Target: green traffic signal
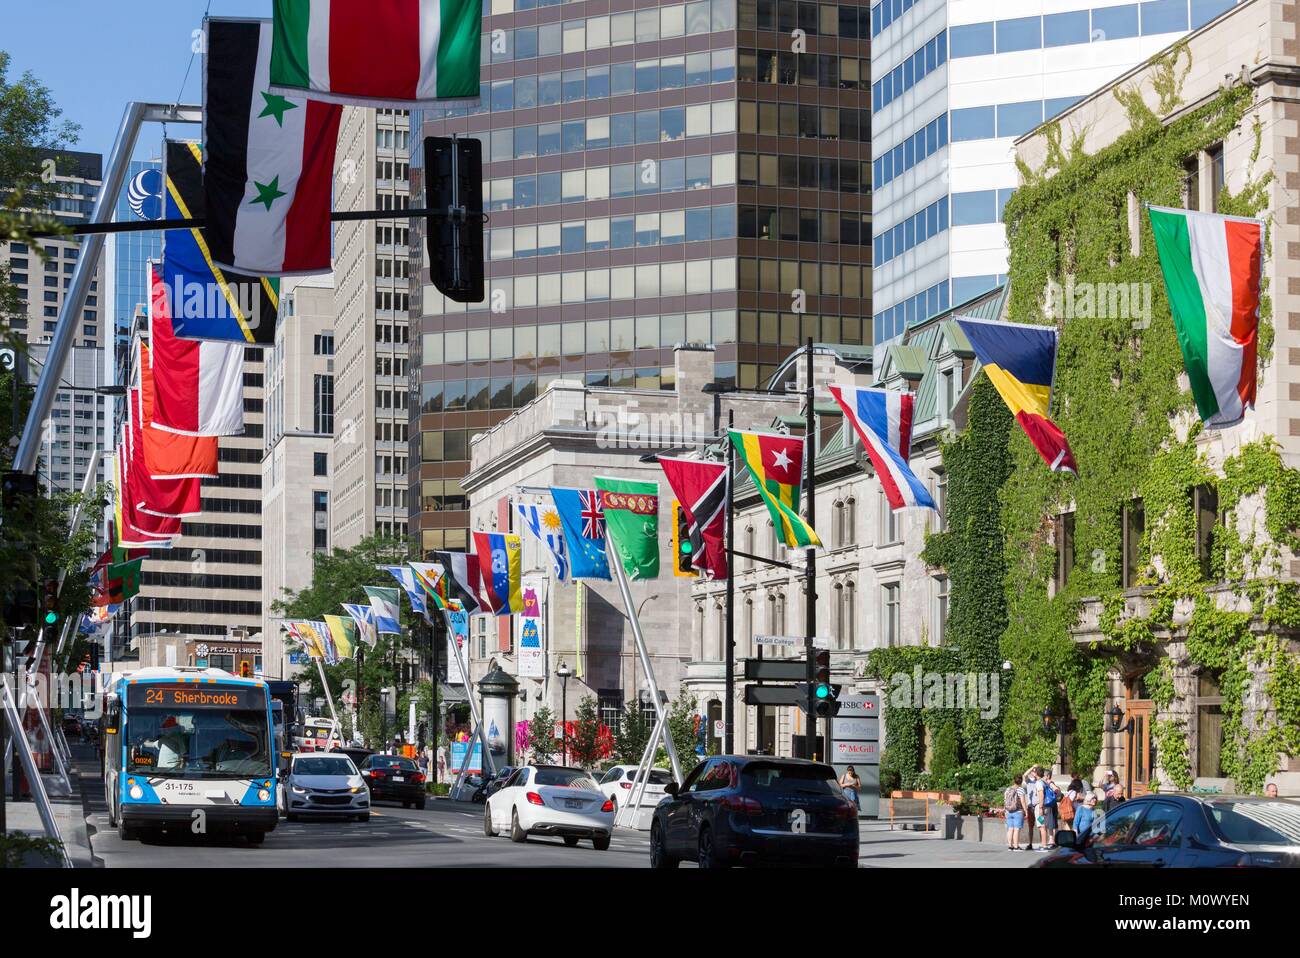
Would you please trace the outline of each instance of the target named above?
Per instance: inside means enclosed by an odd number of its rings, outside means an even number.
[[[52,625],[56,623],[58,619],[58,614],[52,610],[46,612],[44,620],[47,625]]]
[[[679,543],[680,551],[684,554],[690,554],[693,550],[693,544],[688,540],[684,540]]]
[[[821,699],[825,699],[829,697],[831,693],[831,690],[829,686],[825,684],[820,684],[816,686],[815,693],[817,698]]]

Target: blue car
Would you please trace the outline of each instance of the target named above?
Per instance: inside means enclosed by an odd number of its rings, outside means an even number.
[[[1057,849],[1032,867],[1051,868],[1072,866],[1114,868],[1193,867],[1300,867],[1300,801],[1254,796],[1197,795],[1159,793],[1141,796],[1119,804],[1096,820],[1085,836],[1064,829],[1056,832]]]
[[[702,761],[680,785],[666,784],[667,797],[654,808],[650,840],[651,867],[664,869],[674,868],[682,861],[696,861],[701,868],[724,868],[733,866],[792,865],[857,868],[859,844],[858,810],[839,787],[833,767],[822,763],[796,759],[753,756],[715,756]]]

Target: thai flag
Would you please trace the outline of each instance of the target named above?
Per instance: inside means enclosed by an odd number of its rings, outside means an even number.
[[[913,396],[901,392],[874,388],[831,385],[829,389],[864,443],[891,508],[918,507],[936,508],[933,498],[908,466],[913,416]]]

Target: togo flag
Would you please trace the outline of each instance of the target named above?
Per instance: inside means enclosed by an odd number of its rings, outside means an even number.
[[[204,83],[204,142],[206,151],[203,178],[206,201],[206,235],[212,261],[222,268],[257,276],[268,276],[328,272],[331,267],[331,190],[341,106],[279,94],[270,90],[271,21],[208,19]]]
[[[274,47],[269,70],[273,92],[350,104],[404,108],[415,104],[479,98],[482,0],[305,0],[273,0]]]
[[[1207,427],[1231,426],[1243,419],[1245,408],[1255,406],[1263,225],[1260,220],[1176,209],[1148,208],[1173,319],[1198,413]]]

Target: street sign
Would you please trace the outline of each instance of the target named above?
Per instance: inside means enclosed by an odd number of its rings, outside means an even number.
[[[798,636],[756,635],[753,640],[760,645],[785,648],[796,647],[803,648],[807,637]],[[831,638],[826,636],[813,636],[813,648],[830,650],[831,646]]]
[[[715,720],[713,724],[713,734],[715,738],[725,738],[725,721],[721,720]]]
[[[842,695],[839,700],[841,705],[840,718],[850,718],[879,717],[879,695]]]
[[[746,685],[744,699],[747,706],[759,705],[780,706],[801,706],[806,710],[808,693],[806,685],[800,686],[787,685],[783,686],[768,686]]]
[[[831,761],[838,764],[873,765],[879,765],[879,743],[864,741],[841,741],[837,740],[832,742]]]
[[[832,719],[832,738],[837,741],[879,741],[879,718],[867,718],[843,717],[843,710],[841,715]]]
[[[805,659],[743,659],[744,679],[749,680],[776,681],[807,681],[807,664]]]

